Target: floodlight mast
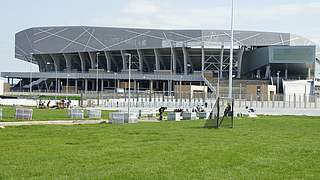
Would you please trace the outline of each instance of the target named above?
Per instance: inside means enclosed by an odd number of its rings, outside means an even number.
[[[231,42],[230,51],[229,68],[229,92],[228,97],[231,98],[232,98],[232,84],[233,68],[233,52],[234,40],[233,42],[234,38],[234,0],[230,0],[232,1],[231,14]]]

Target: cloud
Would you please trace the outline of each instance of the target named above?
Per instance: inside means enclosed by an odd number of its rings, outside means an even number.
[[[194,29],[198,28],[211,29],[229,29],[230,25],[230,6],[222,4],[216,6],[200,7],[194,7],[180,2],[180,6],[176,5],[170,5],[171,1],[165,0],[160,1],[148,0],[128,0],[118,12],[113,16],[104,16],[94,18],[92,22],[96,25],[128,27],[153,28],[189,28]],[[320,26],[315,23],[315,17],[320,17],[320,2],[303,2],[297,3],[276,4],[263,6],[259,5],[251,6],[245,6],[241,4],[236,4],[235,13],[235,28],[245,30],[257,30],[268,31],[289,32],[311,38],[315,42],[320,43],[320,39],[319,34],[320,30]]]

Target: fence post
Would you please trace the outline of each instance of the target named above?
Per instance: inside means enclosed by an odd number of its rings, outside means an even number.
[[[275,99],[275,95],[273,95],[272,98],[272,108],[275,108],[275,104],[274,99]]]
[[[296,94],[294,94],[294,108],[296,108]]]
[[[304,102],[303,106],[305,109],[307,105],[306,98],[306,94],[304,94],[303,97],[303,104]]]
[[[283,108],[287,107],[286,106],[286,99],[284,94],[282,95],[283,99]]]

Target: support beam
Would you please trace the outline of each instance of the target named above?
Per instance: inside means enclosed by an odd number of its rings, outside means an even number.
[[[142,74],[143,70],[143,66],[144,58],[142,50],[138,49],[137,48],[137,52],[139,59],[139,70]],[[149,66],[148,69],[149,71]]]
[[[85,71],[85,59],[81,53],[80,51],[78,54],[80,60],[81,66],[81,72],[84,73]]]
[[[88,52],[90,60],[91,65],[91,69],[95,69],[96,67],[96,53],[92,52]]]
[[[40,55],[33,55],[38,61],[39,67],[39,71],[42,72],[46,72],[47,71],[46,67],[46,63],[42,56]]]
[[[172,47],[174,46],[171,46],[171,50],[172,60],[172,70],[173,74],[176,74],[176,69],[177,59],[177,55],[175,50],[176,49]]]
[[[242,65],[242,61],[245,48],[246,47],[242,46],[239,52],[238,57],[238,67],[237,78],[241,78],[241,73]]]
[[[122,64],[124,65],[122,67],[124,68],[121,70],[127,70],[128,68],[127,64],[128,60],[126,55],[124,54],[127,53],[123,50],[121,50]]]
[[[110,52],[105,51],[104,53],[106,58],[107,64],[107,72],[111,72],[111,65],[112,57]]]
[[[58,56],[59,55],[54,54],[50,54],[51,57],[57,67],[57,72],[62,71],[61,61]]]
[[[66,68],[67,72],[71,72],[71,59],[69,55],[64,53],[63,52],[63,56],[65,60],[66,64]]]
[[[155,58],[155,68],[156,70],[160,70],[160,65],[161,57],[158,49],[155,48],[154,50]]]
[[[257,69],[257,73],[256,78],[259,79],[261,78],[261,70],[259,69]]]
[[[57,72],[61,70],[59,70],[60,65],[60,61],[59,60],[56,56],[57,55],[50,54],[50,56],[53,61],[55,67],[55,71]]]
[[[184,63],[184,74],[187,75],[188,74],[188,70],[189,56],[188,52],[186,47],[184,46],[183,48],[182,46],[183,54],[184,59],[183,57]],[[191,66],[191,63],[190,64]]]
[[[265,79],[271,78],[270,77],[271,73],[270,69],[270,65],[268,65],[266,66]]]

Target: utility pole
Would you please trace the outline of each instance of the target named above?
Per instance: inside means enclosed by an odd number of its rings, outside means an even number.
[[[233,43],[234,37],[234,0],[230,0],[232,1],[232,5],[231,10],[232,8],[231,15],[231,41],[230,52],[229,69],[229,98],[232,98],[232,80],[233,76],[232,78],[233,72],[233,51],[234,41]]]

